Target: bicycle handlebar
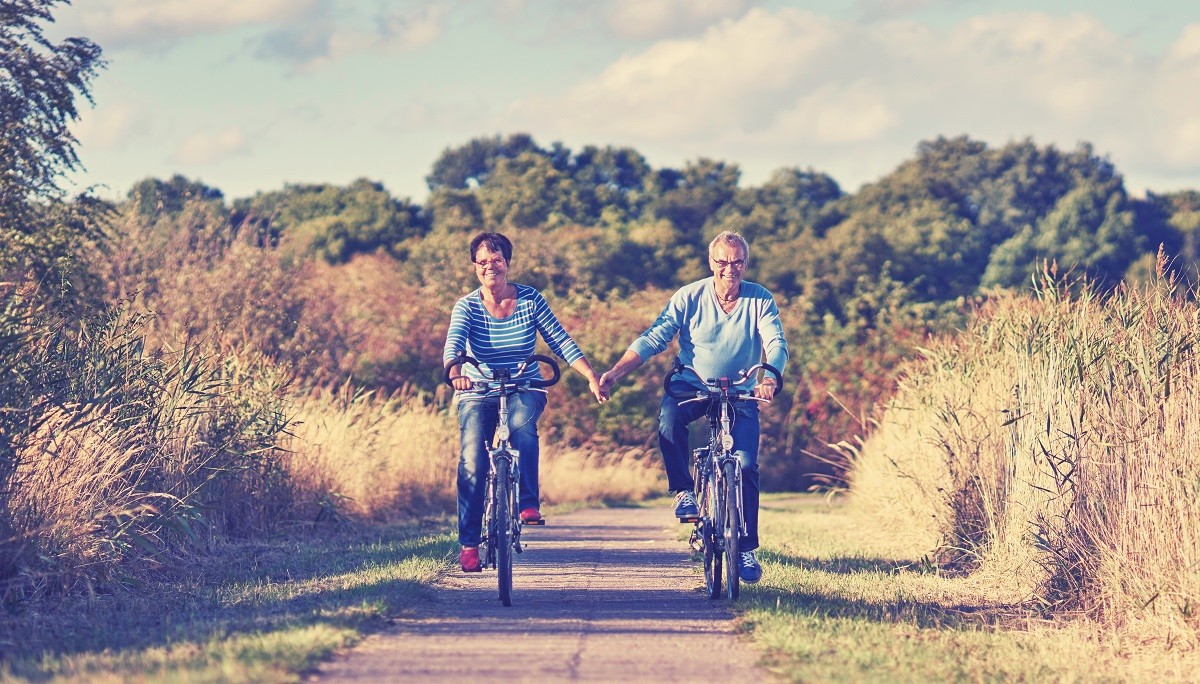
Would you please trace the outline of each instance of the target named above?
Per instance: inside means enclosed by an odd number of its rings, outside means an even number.
[[[759,363],[741,372],[736,379],[720,378],[702,379],[694,367],[681,364],[677,358],[672,367],[664,377],[663,385],[665,393],[675,399],[694,399],[700,397],[720,395],[723,390],[733,390],[730,394],[734,399],[750,396],[751,392],[733,389],[737,385],[748,379],[760,369],[774,376],[776,380],[776,384],[772,398],[778,394],[782,387],[782,377],[780,371],[768,363]],[[685,371],[691,371],[704,384],[708,391],[675,392],[672,388],[671,380]]]
[[[451,374],[452,369],[456,366],[467,364],[474,366],[486,380],[500,382],[502,388],[516,376],[520,376],[532,363],[544,363],[551,368],[553,377],[549,379],[539,378],[522,382],[528,387],[536,389],[552,386],[560,380],[561,374],[558,364],[553,358],[537,354],[532,355],[512,370],[503,369],[486,372],[482,369],[478,361],[464,352],[460,352],[455,358],[445,364],[443,380],[447,384],[453,386]]]

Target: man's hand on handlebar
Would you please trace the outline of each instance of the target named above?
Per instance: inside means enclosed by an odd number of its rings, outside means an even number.
[[[753,393],[754,397],[769,402],[773,399],[777,391],[778,387],[776,380],[772,377],[765,377],[754,388]]]

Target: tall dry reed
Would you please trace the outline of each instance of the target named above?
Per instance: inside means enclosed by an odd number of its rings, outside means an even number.
[[[418,394],[402,391],[390,396],[358,389],[348,383],[336,389],[322,389],[294,399],[290,413],[294,423],[285,445],[292,453],[288,471],[303,495],[303,517],[314,519],[345,515],[383,520],[393,516],[440,512],[453,510],[455,469],[457,462],[457,425],[452,416]]]
[[[21,307],[22,293],[9,290],[0,322],[0,366],[5,372],[0,430],[3,434],[3,485],[0,489],[0,576],[8,596],[94,584],[154,566],[183,548],[203,543],[210,535],[248,535],[271,529],[291,507],[290,485],[282,476],[282,453],[274,443],[287,424],[279,402],[287,379],[270,365],[231,355],[218,359],[193,346],[147,354],[139,318],[120,306],[79,319],[59,318],[43,308]]]
[[[1054,613],[1086,615],[1113,626],[1137,624],[1172,642],[1198,643],[1196,608],[1200,595],[1200,365],[1196,345],[1200,332],[1200,311],[1192,300],[1180,296],[1168,279],[1138,291],[1121,289],[1103,297],[1088,288],[1072,291],[1049,282],[1032,297],[1002,296],[988,304],[964,333],[932,343],[921,361],[911,364],[897,396],[874,435],[861,447],[852,474],[852,490],[859,507],[886,516],[914,533],[914,542],[940,547],[943,562],[1013,582]]]
[[[401,391],[390,396],[357,390],[348,384],[335,390],[323,389],[295,399],[290,415],[295,422],[285,447],[292,453],[288,468],[303,501],[302,516],[312,520],[344,515],[377,519],[406,515],[454,512],[456,503],[455,485],[459,453],[459,427],[454,409],[414,391]],[[603,450],[563,446],[544,434],[541,439],[540,480],[544,504],[621,502],[638,501],[662,489],[659,462],[640,449]]]

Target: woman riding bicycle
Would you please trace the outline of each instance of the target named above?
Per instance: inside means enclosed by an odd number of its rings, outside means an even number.
[[[534,352],[538,332],[552,351],[587,378],[592,392],[600,401],[599,377],[572,338],[564,330],[541,294],[532,287],[509,282],[507,278],[512,255],[512,242],[502,234],[486,232],[475,236],[470,243],[471,260],[481,287],[460,299],[453,308],[443,353],[443,364],[451,363],[462,351],[475,358],[487,370],[502,368],[514,369]],[[481,541],[487,472],[490,466],[487,445],[491,442],[498,420],[498,397],[487,391],[473,391],[474,383],[483,380],[479,372],[469,365],[451,369],[460,424],[461,446],[457,480],[460,565],[464,572],[482,571],[478,548]],[[524,523],[541,522],[538,480],[539,443],[536,423],[547,403],[543,392],[517,392],[509,398],[509,420],[512,446],[520,453],[520,518]],[[518,380],[538,377],[538,364],[532,364]]]

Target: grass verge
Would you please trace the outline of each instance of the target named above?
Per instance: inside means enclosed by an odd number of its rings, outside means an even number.
[[[788,681],[847,681],[1192,681],[1200,668],[1200,659],[1195,652],[1166,649],[1155,643],[1143,643],[1129,633],[1116,634],[1088,621],[1049,621],[1028,610],[1015,582],[1005,582],[1003,577],[946,577],[906,543],[860,517],[839,502],[812,495],[772,495],[763,497],[760,524],[764,578],[758,585],[744,586],[739,606],[741,624],[763,650],[767,667]]]
[[[273,540],[224,545],[205,556],[160,572],[160,579],[108,594],[87,596],[78,600],[6,605],[3,617],[3,666],[0,681],[294,682],[337,649],[347,647],[432,597],[432,585],[447,572],[455,547],[445,520],[418,524],[316,530]]]

